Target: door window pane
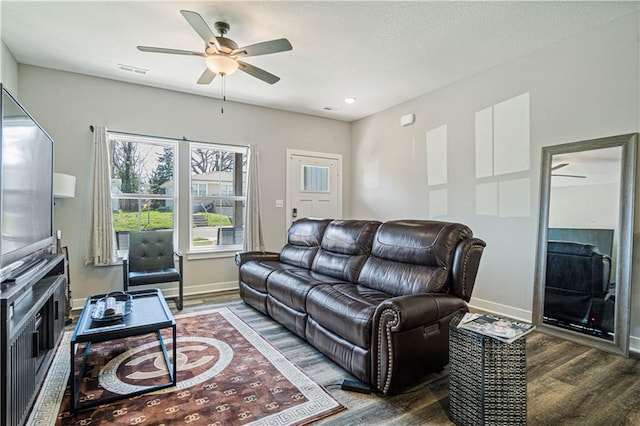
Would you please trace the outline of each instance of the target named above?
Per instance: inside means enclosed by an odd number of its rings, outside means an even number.
[[[329,192],[329,167],[321,166],[316,166],[302,165],[302,186],[301,190],[305,192]]]

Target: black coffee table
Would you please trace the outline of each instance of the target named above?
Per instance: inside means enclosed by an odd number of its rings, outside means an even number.
[[[170,310],[159,288],[150,290],[132,291],[128,293],[132,295],[132,309],[130,314],[117,321],[105,323],[92,320],[91,314],[98,300],[107,295],[98,295],[87,298],[70,343],[71,369],[70,373],[72,410],[88,408],[123,398],[142,394],[176,385],[177,370],[176,365],[177,354],[176,333],[176,323]],[[79,390],[91,344],[111,340],[146,334],[156,332],[157,334],[164,357],[170,381],[162,384],[156,385],[129,393],[91,401],[78,405]],[[171,362],[160,330],[172,327],[173,363]],[[75,372],[75,351],[78,343],[86,343],[82,364],[77,379]]]

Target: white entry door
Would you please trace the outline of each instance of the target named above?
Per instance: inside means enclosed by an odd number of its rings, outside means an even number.
[[[287,186],[288,190],[287,203],[287,229],[296,218],[311,217],[336,219],[342,217],[342,169],[342,155],[317,153],[292,150],[287,150],[288,161],[287,168]]]

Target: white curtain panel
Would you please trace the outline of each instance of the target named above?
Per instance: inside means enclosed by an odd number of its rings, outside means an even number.
[[[87,252],[85,258],[85,264],[104,265],[112,265],[116,260],[116,247],[111,200],[111,187],[110,162],[107,135],[107,129],[103,126],[96,126],[93,133],[94,151],[94,167],[92,204],[88,237]]]
[[[265,251],[263,238],[261,222],[261,194],[259,180],[259,160],[258,149],[256,145],[250,145],[249,149],[248,168],[248,182],[246,206],[246,216],[244,238],[244,251]]]

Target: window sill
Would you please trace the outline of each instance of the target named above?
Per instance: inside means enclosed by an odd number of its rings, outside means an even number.
[[[187,260],[214,259],[219,258],[234,258],[236,253],[242,250],[242,246],[239,245],[220,250],[212,251],[196,251],[188,252],[185,257]],[[113,263],[109,265],[99,264],[93,266],[100,267],[122,267],[123,260],[127,255],[129,251],[124,251],[118,250],[118,255],[117,260]]]
[[[239,246],[231,246],[228,248],[219,250],[211,251],[191,251],[186,254],[186,259],[189,260],[210,259],[221,258],[233,258],[238,251],[242,251],[242,246],[238,245]]]

